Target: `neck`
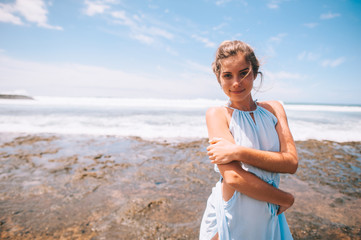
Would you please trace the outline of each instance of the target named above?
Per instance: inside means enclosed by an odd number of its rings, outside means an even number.
[[[238,102],[237,102],[229,100],[230,103],[229,106],[243,111],[254,111],[257,107],[256,102],[251,98],[246,101]]]

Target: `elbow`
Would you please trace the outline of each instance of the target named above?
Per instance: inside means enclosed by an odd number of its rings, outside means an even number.
[[[240,189],[245,181],[244,180],[240,175],[235,172],[231,171],[227,171],[226,173],[225,171],[223,178],[225,183],[233,188],[235,188]]]
[[[296,163],[292,165],[290,170],[289,173],[291,174],[295,174],[297,170],[298,166],[298,163]]]
[[[298,157],[297,155],[293,155],[291,159],[290,160],[290,169],[289,173],[291,174],[295,174],[298,168]]]

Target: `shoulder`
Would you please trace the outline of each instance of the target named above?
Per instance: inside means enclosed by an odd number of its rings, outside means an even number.
[[[210,121],[222,121],[229,122],[229,120],[233,111],[233,110],[223,106],[219,106],[215,107],[210,107],[206,112],[206,118],[207,122]]]
[[[262,107],[272,113],[278,119],[281,117],[285,116],[285,111],[282,103],[278,101],[272,100],[273,101],[268,101],[258,102],[258,105]]]
[[[215,106],[217,107],[212,107],[208,108],[206,112],[206,116],[207,118],[210,117],[218,117],[216,118],[221,117],[225,117],[226,115],[227,109],[225,107],[221,106]]]

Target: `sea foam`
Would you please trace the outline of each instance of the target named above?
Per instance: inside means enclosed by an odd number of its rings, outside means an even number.
[[[119,98],[71,98],[49,97],[35,97],[34,100],[0,100],[0,132],[48,133],[65,134],[78,134],[128,136],[136,136],[148,139],[166,139],[171,140],[183,138],[207,138],[207,131],[205,117],[206,110],[212,106],[221,106],[226,104],[226,100],[194,99],[141,99]],[[361,106],[356,106],[289,104],[284,104],[288,118],[289,124],[295,140],[305,140],[309,139],[330,140],[341,142],[348,141],[361,141]]]

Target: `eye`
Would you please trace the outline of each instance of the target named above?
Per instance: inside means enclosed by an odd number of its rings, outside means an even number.
[[[247,76],[248,72],[249,71],[244,71],[240,73],[240,77],[243,78]]]
[[[232,78],[232,75],[228,73],[227,73],[223,75],[223,78],[228,79]]]

